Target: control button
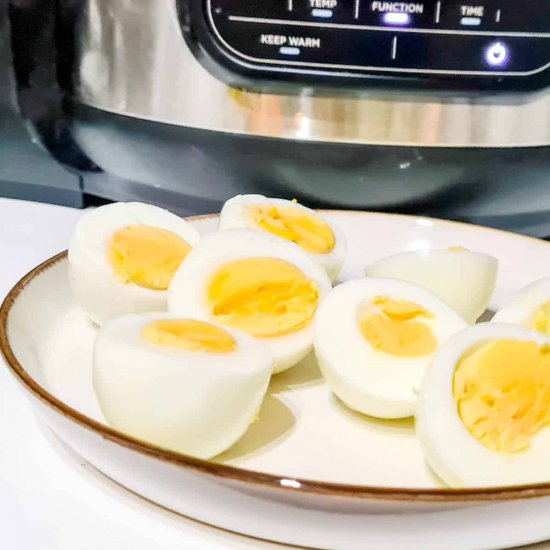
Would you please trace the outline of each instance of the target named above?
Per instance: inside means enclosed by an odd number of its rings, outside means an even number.
[[[382,19],[385,25],[390,25],[405,26],[410,24],[411,20],[411,16],[407,13],[401,12],[387,12],[383,14]]]
[[[372,26],[395,27],[410,27],[421,28],[429,25],[433,22],[434,14],[434,6],[433,2],[417,2],[374,0],[359,0],[358,4],[360,7],[358,16],[361,24]]]
[[[373,23],[381,23],[385,26],[407,26],[413,23],[415,15],[421,15],[425,13],[424,3],[412,2],[397,2],[376,0],[369,3],[368,9],[372,16],[377,16]]]
[[[339,0],[308,0],[308,3],[311,9],[311,15],[316,18],[329,19],[333,17],[335,9],[338,9],[339,5]]]
[[[532,32],[537,33],[550,31],[550,11],[548,5],[548,0],[531,0],[527,2],[519,2],[512,0],[488,0],[474,1],[439,0],[436,4],[436,14],[439,9],[439,21],[435,18],[435,23],[439,23],[443,28],[486,31],[528,33]]]
[[[323,51],[324,41],[317,34],[313,35],[308,32],[307,34],[299,29],[292,29],[292,32],[284,33],[278,33],[260,32],[257,36],[256,40],[257,50],[253,43],[249,43],[255,51],[246,52],[247,54],[254,53],[257,55],[261,52],[261,57],[278,58],[277,53],[285,57],[291,57],[299,59],[312,59],[316,57],[316,50]]]
[[[292,16],[301,20],[313,20],[322,23],[323,21],[341,23],[351,23],[354,17],[355,0],[293,0],[293,5]]]
[[[461,17],[460,22],[461,26],[477,26],[481,25],[482,21],[483,20],[479,17]]]
[[[491,10],[484,4],[477,3],[449,2],[442,2],[441,13],[441,24],[459,29],[457,28],[479,27],[484,25],[488,22],[493,23],[495,19],[491,20]]]
[[[304,48],[321,49],[321,39],[316,37],[306,36],[295,34],[284,35],[280,34],[261,33],[259,36],[258,41],[260,45],[279,46],[279,52],[282,53],[288,54],[291,49],[293,50],[292,55],[297,55],[301,52],[299,48]]]
[[[485,60],[489,66],[494,67],[502,67],[506,65],[509,59],[509,49],[504,43],[500,41],[496,41],[487,46],[485,50],[484,56]]]
[[[279,53],[283,55],[292,56],[299,56],[301,52],[299,48],[295,47],[292,47],[284,46],[279,48]]]
[[[486,9],[484,5],[474,4],[459,4],[460,20],[460,25],[468,27],[469,26],[473,27],[481,25],[484,20]]]
[[[375,0],[370,3],[370,11],[377,13],[395,13],[418,14],[423,14],[425,10],[424,3],[412,2],[398,2]]]
[[[314,9],[310,12],[313,17],[322,18],[332,18],[333,16],[333,11],[330,9]]]

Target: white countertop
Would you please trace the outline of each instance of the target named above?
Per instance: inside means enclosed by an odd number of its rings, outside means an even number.
[[[283,548],[278,545],[263,543],[206,526],[164,510],[132,494],[108,480],[62,445],[46,428],[37,422],[18,385],[5,367],[0,369],[0,530],[3,549],[12,550],[138,550]],[[4,296],[18,279],[41,261],[66,248],[70,234],[82,211],[61,207],[0,198],[0,297]],[[539,550],[550,549],[550,544],[532,546]]]
[[[265,544],[209,527],[181,517],[155,506],[112,483],[68,450],[44,427],[38,424],[19,386],[6,369],[0,367],[0,518],[1,547],[8,550],[139,550],[281,548],[277,545]],[[19,278],[43,260],[67,248],[69,236],[82,211],[61,207],[0,198],[0,294],[2,298]]]

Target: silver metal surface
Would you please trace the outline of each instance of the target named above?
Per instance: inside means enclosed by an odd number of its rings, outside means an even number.
[[[174,0],[86,0],[84,28],[79,31],[81,50],[79,63],[80,83],[76,99],[88,105],[119,114],[171,124],[222,132],[303,140],[352,143],[418,146],[473,147],[516,147],[550,145],[550,94],[542,95],[520,104],[489,104],[471,99],[441,100],[436,98],[426,99],[405,94],[402,99],[361,96],[317,96],[309,89],[298,95],[271,95],[231,89],[208,73],[196,60],[185,43],[178,24]]]

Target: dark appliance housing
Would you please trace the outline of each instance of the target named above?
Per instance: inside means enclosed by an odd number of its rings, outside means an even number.
[[[48,64],[54,63],[55,53],[51,48],[50,62],[43,60],[42,71],[33,65],[31,56],[26,55],[25,49],[44,52],[44,45],[52,43],[45,34],[33,32],[32,20],[24,16],[31,14],[24,8],[20,11],[16,2],[10,4],[5,0],[0,0],[0,195],[6,197],[23,198],[80,207],[83,203],[80,176],[66,169],[52,158],[43,141],[55,133],[55,116],[48,109],[47,103],[39,91],[48,90],[55,86],[54,74],[48,70]],[[34,19],[34,26],[45,24],[52,31],[54,14],[50,12],[50,22]],[[22,18],[16,13],[14,28],[10,23],[9,12],[23,11]],[[22,115],[20,103],[28,106],[27,116]],[[49,129],[45,126],[43,121],[48,121]],[[63,141],[56,137],[55,142]],[[14,60],[14,51],[18,54]]]

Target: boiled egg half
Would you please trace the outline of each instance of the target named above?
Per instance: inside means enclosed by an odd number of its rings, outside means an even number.
[[[176,314],[195,317],[247,332],[257,338],[270,348],[275,358],[274,372],[280,372],[296,364],[311,351],[313,339],[312,321],[319,303],[332,287],[324,270],[318,265],[297,245],[267,232],[247,229],[234,229],[215,233],[207,236],[192,250],[173,278],[169,290],[169,310]]]
[[[521,290],[518,295],[496,313],[492,321],[517,324],[535,330],[544,334],[550,337],[550,278],[543,278],[528,285]]]
[[[268,348],[247,334],[207,322],[161,313],[129,314],[105,323],[98,332],[94,350],[93,383],[100,407],[109,425],[131,436],[167,449],[203,458],[210,458],[226,450],[242,436],[257,414],[267,389],[272,369],[273,357]]]
[[[550,482],[550,464],[548,459],[550,447],[550,340],[544,335],[519,326],[497,323],[481,323],[465,330],[449,339],[437,352],[421,386],[416,416],[416,431],[422,445],[427,462],[443,481],[454,487],[480,487]]]
[[[167,289],[173,275],[192,248],[200,239],[198,232],[188,223],[181,218],[159,207],[140,203],[114,203],[92,210],[80,219],[73,235],[68,252],[70,282],[76,299],[94,322],[100,325],[106,321],[123,314],[133,312],[160,311],[167,309]]]
[[[449,306],[429,291],[412,283],[392,279],[367,278],[346,282],[336,287],[322,303],[317,313],[315,324],[315,351],[322,373],[333,392],[349,407],[364,414],[384,418],[399,418],[413,416],[416,404],[416,393],[424,373],[438,347],[453,334],[467,326],[466,322]]]
[[[225,203],[220,214],[219,223],[219,229],[238,228],[247,228],[263,230],[293,242],[300,246],[317,263],[324,268],[332,282],[336,280],[344,261],[347,247],[345,238],[340,230],[315,211],[300,204],[296,201],[274,198],[268,198],[262,195],[251,194],[235,196]]]
[[[435,250],[429,249],[399,253],[379,260],[365,269],[367,276],[396,278],[418,284],[433,292],[459,313],[468,323],[474,323],[483,313],[487,307],[495,286],[498,267],[498,260],[486,253],[471,251],[457,245],[446,250]]]

